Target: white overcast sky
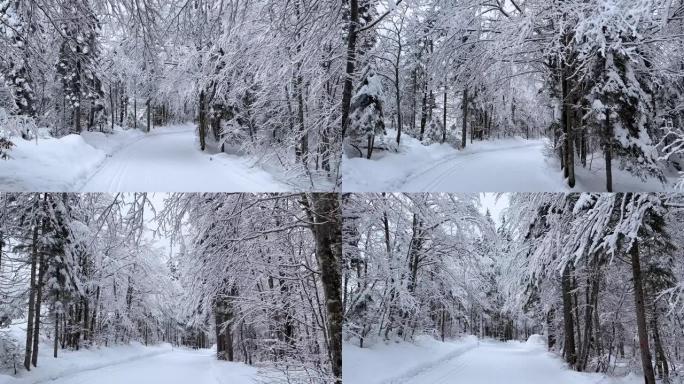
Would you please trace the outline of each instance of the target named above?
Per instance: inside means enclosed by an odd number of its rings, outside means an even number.
[[[501,223],[502,213],[503,215],[503,210],[507,208],[509,204],[509,199],[507,194],[501,195],[500,197],[498,193],[480,193],[480,200],[482,205],[481,209],[484,214],[488,208],[497,227]]]

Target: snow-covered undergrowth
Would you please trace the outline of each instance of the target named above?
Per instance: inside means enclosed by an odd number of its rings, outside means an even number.
[[[343,346],[343,383],[348,384],[388,384],[401,382],[446,361],[453,359],[477,346],[478,342],[476,337],[470,336],[442,343],[428,336],[418,336],[414,342],[390,342],[386,343],[380,342],[369,347],[359,348],[357,344],[345,342]]]
[[[344,192],[369,192],[392,191],[415,192],[441,191],[466,192],[496,191],[505,192],[570,191],[565,182],[557,159],[548,154],[549,143],[547,139],[525,139],[520,137],[470,142],[463,151],[449,144],[437,144],[425,145],[413,137],[403,134],[401,144],[396,151],[392,150],[387,151],[375,150],[371,160],[358,157],[350,157],[350,153],[344,154],[341,168]],[[676,177],[673,173],[666,186],[655,179],[641,180],[628,172],[613,167],[613,190],[618,191],[658,191],[671,189]],[[591,164],[591,169],[575,166],[577,182],[573,191],[605,191],[605,172],[601,158],[594,158]],[[389,129],[386,135],[377,138],[375,143],[392,143],[397,132]]]
[[[33,140],[25,140],[18,137],[13,138],[14,146],[10,152],[10,159],[2,162],[0,168],[0,185],[4,191],[66,191],[73,190],[87,179],[108,156],[124,146],[144,136],[143,132],[134,129],[124,130],[118,127],[113,134],[106,134],[98,132],[84,132],[79,135],[72,134],[59,138],[55,138],[41,135]]]

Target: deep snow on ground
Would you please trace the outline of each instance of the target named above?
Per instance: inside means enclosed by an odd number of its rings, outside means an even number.
[[[434,144],[426,146],[413,137],[403,135],[401,144],[397,153],[377,151],[372,159],[342,157],[342,189],[346,192],[378,192],[382,191],[425,192],[557,192],[570,191],[563,177],[557,161],[546,156],[544,152],[549,142],[545,139],[532,139],[514,138],[469,142],[464,150],[459,150],[448,144]],[[602,159],[594,158],[591,170],[576,166],[576,185],[573,191],[605,191],[605,181]],[[653,178],[645,182],[614,167],[613,172],[613,190],[618,191],[658,191],[673,188],[672,184],[665,186]],[[380,138],[378,142],[391,142],[397,134],[390,129],[387,135]]]
[[[642,384],[643,378],[632,375],[621,378],[611,378],[595,373],[581,373],[568,370],[563,362],[555,355],[547,351],[544,342],[536,336],[527,342],[499,342],[490,340],[478,341],[468,338],[460,341],[444,343],[422,340],[415,344],[405,343],[398,343],[365,349],[361,349],[345,343],[343,351],[343,378],[345,384],[360,384],[364,383],[391,384],[492,384],[496,383],[519,384]]]
[[[92,351],[87,350],[68,352],[58,359],[54,359],[50,356],[41,356],[39,366],[17,378],[0,375],[0,384],[17,384],[49,382],[55,384],[156,384],[256,384],[257,369],[244,364],[218,361],[213,350],[172,349],[168,345],[160,347],[144,347],[139,345],[104,348]]]
[[[88,192],[131,191],[167,191],[190,192],[194,191],[275,192],[293,188],[277,180],[274,175],[255,165],[254,159],[220,153],[214,154],[204,153],[198,150],[193,124],[183,124],[174,126],[156,128],[150,133],[133,130],[116,129],[114,134],[107,135],[97,132],[85,132],[80,135],[70,135],[57,139],[48,137],[30,141],[17,138],[13,140],[16,145],[10,153],[12,159],[0,162],[0,188],[4,191],[84,191]]]

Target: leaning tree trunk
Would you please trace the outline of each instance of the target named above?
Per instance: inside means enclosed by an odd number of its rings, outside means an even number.
[[[644,295],[642,283],[639,251],[638,244],[638,240],[634,239],[630,252],[633,276],[633,280],[638,333],[639,343],[641,354],[642,367],[646,384],[655,384],[655,376],[652,364],[652,360],[649,345],[649,340],[646,319],[646,314],[644,302]]]

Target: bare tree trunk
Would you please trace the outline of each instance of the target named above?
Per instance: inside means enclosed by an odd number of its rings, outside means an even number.
[[[447,91],[447,87],[446,82],[444,86],[443,101],[443,126],[442,139],[442,143],[446,142],[447,126],[447,96],[448,98]]]
[[[635,304],[639,342],[639,346],[641,353],[642,368],[644,374],[645,384],[656,384],[652,363],[652,359],[648,342],[649,342],[648,332],[646,320],[646,314],[644,302],[644,295],[642,283],[640,260],[638,244],[638,240],[634,239],[630,252],[632,268],[635,300]]]
[[[81,124],[80,120],[81,118],[80,97],[79,99],[79,106],[75,107],[73,111],[74,121],[74,125],[75,133],[81,133]]]
[[[138,98],[134,97],[134,128],[137,129],[137,99]]]
[[[574,159],[574,150],[573,146],[574,142],[572,123],[570,99],[570,92],[568,82],[568,75],[567,64],[562,59],[560,64],[561,70],[561,82],[562,108],[561,124],[564,135],[564,149],[565,161],[564,176],[566,177],[569,187],[573,188],[575,184]]]
[[[462,122],[462,141],[461,139],[462,148],[465,149],[467,142],[467,133],[468,103],[468,89],[464,88],[463,94],[462,107],[463,111]]]
[[[147,108],[147,132],[150,132],[151,130],[151,109],[152,107],[150,98],[148,98],[146,102]]]
[[[206,147],[206,107],[205,94],[203,89],[199,95],[199,114],[198,118],[199,126],[198,132],[199,131],[200,148],[203,152]]]
[[[423,93],[421,111],[420,129],[419,140],[422,141],[423,139],[425,128],[427,122],[428,106],[428,101],[427,82],[423,88]]]
[[[32,360],[32,364],[35,368],[37,364],[39,345],[39,340],[40,322],[42,298],[43,279],[46,272],[46,263],[45,258],[42,252],[40,252],[39,259],[38,276],[38,280],[36,284],[36,292],[35,315],[35,322],[33,340]],[[43,230],[45,230],[45,225],[43,225]]]
[[[60,313],[55,310],[54,317],[54,330],[53,351],[53,357],[56,358],[58,357],[59,334],[59,314]],[[56,299],[59,300],[59,297]]]
[[[612,127],[610,121],[610,110],[606,114],[604,141],[603,145],[604,149],[605,162],[606,180],[606,184],[607,192],[613,192],[612,179],[612,164],[611,166],[612,158]]]
[[[116,116],[115,105],[114,96],[112,90],[111,83],[109,86],[110,99],[111,115],[111,128],[113,132],[114,130],[115,116]]]
[[[359,13],[358,0],[350,0],[350,11],[347,49],[346,70],[342,95],[342,139],[344,139],[349,122],[348,119],[350,111],[353,85],[352,82],[355,69],[356,53],[357,28],[359,21]]]
[[[564,344],[564,354],[566,362],[573,367],[575,366],[577,359],[574,334],[574,326],[571,291],[572,291],[571,274],[572,266],[567,264],[562,274],[562,291],[563,309],[564,331],[564,335],[565,339]]]
[[[316,255],[319,266],[321,279],[326,300],[328,323],[329,351],[332,372],[336,379],[335,383],[342,384],[342,348],[341,331],[342,327],[341,284],[341,256],[342,252],[341,215],[337,193],[313,193],[301,199],[312,223],[312,229],[316,242]]]
[[[397,113],[397,135],[396,140],[397,144],[399,146],[402,132],[402,123],[403,125],[402,118],[401,107],[400,84],[400,78],[399,65],[398,61],[395,65],[395,74],[394,72],[395,77],[394,81],[395,87],[395,98]],[[400,49],[399,53],[401,52],[401,44],[399,49]],[[397,57],[397,62],[399,59],[399,55]]]
[[[299,131],[300,139],[299,154],[298,159],[299,157],[306,168],[308,163],[309,149],[309,145],[308,143],[309,139],[308,134],[305,127],[304,114],[304,106],[302,90],[302,83],[303,83],[301,75],[298,75],[295,82],[296,94],[297,94],[298,112],[297,116],[298,120]]]
[[[669,381],[669,366],[661,340],[660,336],[658,318],[658,309],[654,299],[653,303],[652,308],[653,311],[651,321],[651,326],[653,333],[653,338],[655,353],[656,363],[656,367],[659,378],[664,379],[664,383]]]
[[[28,372],[30,371],[32,358],[33,336],[34,331],[33,330],[34,324],[36,284],[35,284],[38,253],[37,247],[38,237],[38,225],[34,224],[32,239],[31,269],[30,276],[30,288],[29,295],[28,312],[25,349],[24,366]]]
[[[411,104],[411,116],[410,127],[413,133],[415,130],[416,109],[417,97],[416,99],[417,91],[417,70],[414,68],[412,71],[412,81]]]

